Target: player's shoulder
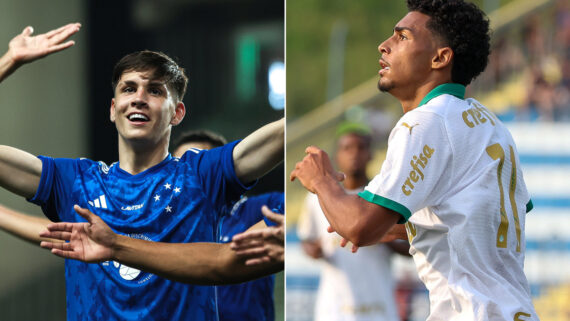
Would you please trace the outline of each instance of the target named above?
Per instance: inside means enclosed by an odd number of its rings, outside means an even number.
[[[200,156],[202,152],[203,153],[207,152],[207,150],[198,148],[189,148],[184,154],[179,157],[173,157],[173,161],[178,162],[185,162]]]
[[[100,161],[96,161],[86,158],[80,157],[82,158],[53,158],[53,162],[55,163],[58,168],[65,167],[72,167],[70,166],[76,167],[80,170],[88,170],[91,168],[103,167],[107,168],[108,167],[104,162]]]
[[[109,165],[103,161],[97,161],[86,158],[77,159],[77,165],[80,172],[93,172],[97,173],[101,175],[108,175],[111,170],[115,165],[116,167],[117,162],[114,162]]]
[[[425,104],[420,106],[412,111],[412,114],[423,115],[423,117],[427,117],[427,115],[431,115],[434,117],[439,117],[443,119],[447,119],[454,114],[461,110],[464,110],[470,106],[470,100],[462,99],[452,95],[448,94],[444,94],[433,98]]]
[[[414,134],[434,133],[434,128],[445,128],[445,121],[446,123],[445,112],[440,108],[436,108],[426,105],[422,105],[404,114],[397,123],[392,132],[390,138],[393,139],[399,137],[407,139],[409,137],[415,136]]]
[[[435,97],[425,104],[405,114],[399,123],[406,122],[407,124],[423,122],[423,123],[441,123],[447,131],[452,131],[460,129],[469,129],[480,123],[484,123],[488,121],[490,124],[495,125],[500,122],[496,116],[480,102],[473,98],[462,99],[454,96],[446,94]]]

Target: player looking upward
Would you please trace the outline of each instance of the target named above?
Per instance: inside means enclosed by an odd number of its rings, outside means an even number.
[[[473,4],[460,0],[407,0],[409,12],[395,25],[393,35],[377,47],[381,55],[378,88],[400,100],[404,114],[390,134],[386,159],[380,171],[359,195],[348,195],[338,183],[339,175],[333,169],[326,153],[312,145],[305,150],[307,154],[291,173],[291,180],[298,179],[309,191],[316,193],[329,223],[340,235],[359,246],[377,243],[392,232],[400,232],[405,222],[413,257],[420,277],[429,291],[430,313],[428,320],[538,320],[532,302],[527,280],[523,270],[525,247],[525,215],[533,207],[524,182],[516,146],[508,130],[490,111],[474,99],[464,97],[466,86],[486,68],[489,52],[489,23],[483,12]]]

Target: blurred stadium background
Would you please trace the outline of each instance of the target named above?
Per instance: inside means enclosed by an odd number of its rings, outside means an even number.
[[[124,54],[145,49],[162,51],[174,58],[185,68],[189,77],[189,87],[184,101],[189,112],[184,122],[173,131],[173,140],[184,130],[206,128],[221,133],[231,141],[241,138],[267,122],[279,119],[284,115],[284,1],[238,0],[233,1],[215,0],[134,0],[120,1],[98,0],[66,1],[6,0],[0,2],[0,40],[5,52],[9,40],[31,24],[38,35],[69,22],[82,22],[82,30],[74,37],[75,47],[22,68],[0,85],[0,104],[3,115],[0,119],[0,143],[20,148],[33,154],[57,157],[86,157],[111,163],[117,160],[117,140],[115,127],[109,120],[108,112],[112,95],[110,83],[112,67]],[[36,247],[0,231],[0,320],[65,320],[65,294],[63,261]],[[283,189],[284,166],[280,166],[263,179],[252,194]],[[12,208],[39,216],[41,210],[4,190],[0,190],[0,203]],[[283,273],[277,276],[275,293],[277,320],[283,320]]]
[[[570,320],[570,232],[570,94],[570,0],[474,0],[489,15],[493,31],[493,51],[486,72],[468,87],[467,96],[475,97],[497,114],[509,127],[517,143],[525,176],[535,207],[527,216],[525,266],[537,312],[542,321]],[[406,12],[405,1],[287,0],[287,147],[286,174],[290,172],[304,155],[304,148],[311,143],[331,152],[335,128],[339,121],[346,119],[366,122],[374,129],[377,152],[369,172],[370,178],[377,173],[384,156],[388,133],[402,113],[399,103],[389,95],[379,93],[376,86],[379,54],[376,47],[392,33],[393,26]],[[303,255],[296,233],[295,225],[306,191],[296,182],[287,184],[287,247],[286,271],[287,302],[287,321],[311,320],[319,274],[319,263]],[[403,320],[424,320],[428,309],[427,294],[415,276],[415,269],[411,260],[397,258],[394,262],[393,273],[399,282],[397,293]]]

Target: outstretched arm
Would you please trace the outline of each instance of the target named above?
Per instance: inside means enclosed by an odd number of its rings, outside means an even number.
[[[237,255],[246,258],[245,265],[256,265],[266,263],[279,263],[283,264],[284,260],[284,215],[278,214],[271,211],[267,206],[262,206],[262,214],[278,225],[258,229],[251,229],[243,233],[235,235],[232,240],[231,247]]]
[[[249,183],[263,176],[281,162],[284,160],[284,118],[264,126],[249,135],[236,145],[233,151],[233,155],[234,165],[237,177],[244,183]]]
[[[48,55],[65,49],[74,45],[74,41],[69,41],[65,42],[69,37],[79,31],[80,24],[76,23],[72,23],[40,35],[32,36],[33,30],[31,26],[26,27],[23,31],[9,42],[9,50],[0,59],[0,82],[22,65],[44,57]]]
[[[40,246],[50,249],[53,254],[66,258],[80,260],[86,262],[97,262],[111,260],[173,280],[187,283],[207,285],[214,284],[226,284],[244,282],[283,270],[283,263],[266,264],[252,267],[245,265],[245,259],[239,257],[233,253],[228,244],[208,243],[197,243],[181,244],[153,242],[131,238],[116,234],[97,216],[87,210],[75,205],[75,210],[82,216],[87,219],[89,223],[56,223],[48,225],[48,231],[43,231],[40,236],[69,241],[65,243],[42,242]]]
[[[79,30],[79,24],[70,24],[54,30],[47,33],[35,36],[31,35],[34,30],[30,27],[26,27],[23,32],[12,39],[9,44],[9,49],[0,59],[0,82],[22,65],[43,57],[55,52],[60,51],[73,45],[73,41],[63,42]],[[0,185],[14,193],[29,198],[34,196],[40,180],[42,169],[42,164],[40,160],[34,156],[30,154],[14,148],[6,146],[0,146]]]
[[[378,243],[382,238],[400,218],[399,214],[383,207],[369,202],[356,195],[347,195],[338,182],[342,179],[342,175],[334,170],[327,154],[315,146],[311,146],[306,149],[306,156],[302,161],[297,163],[290,177],[291,181],[298,179],[307,190],[317,194],[322,209],[333,230],[358,247]]]
[[[0,229],[1,229],[9,233],[26,241],[28,241],[37,245],[42,241],[46,241],[48,240],[56,242],[60,242],[62,241],[39,237],[39,233],[45,230],[47,225],[52,222],[45,218],[37,217],[19,212],[0,205]]]

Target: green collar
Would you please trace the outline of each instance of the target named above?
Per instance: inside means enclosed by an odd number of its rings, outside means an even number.
[[[430,91],[421,101],[418,107],[419,107],[427,103],[432,99],[443,94],[449,94],[461,99],[464,99],[466,87],[460,84],[454,83],[446,83],[438,86]]]

